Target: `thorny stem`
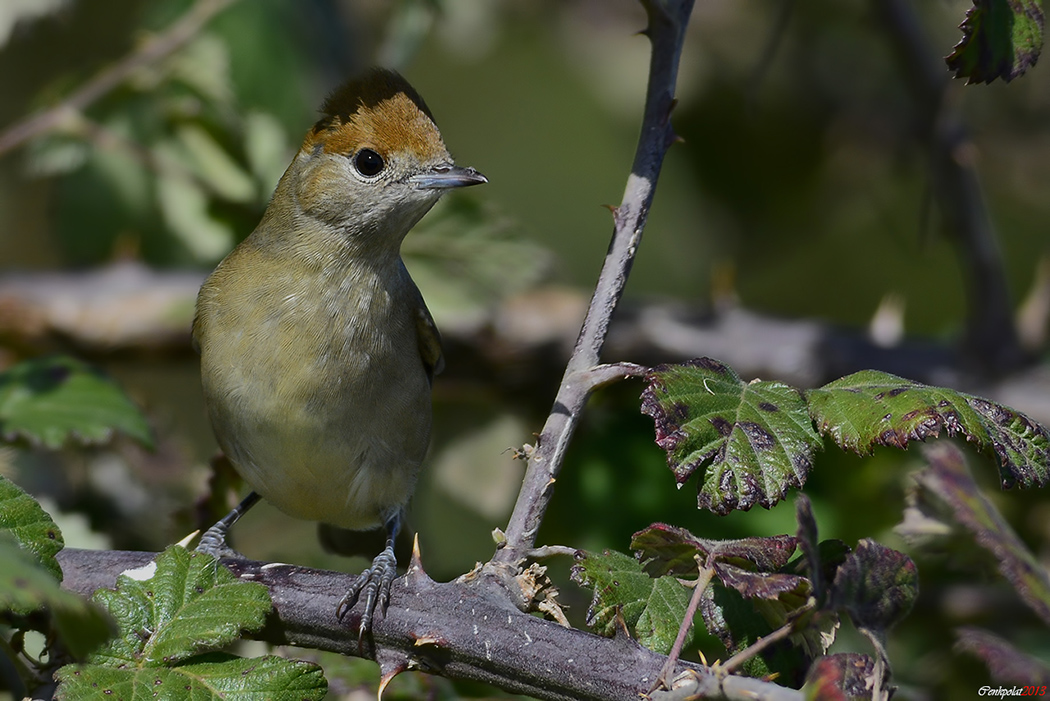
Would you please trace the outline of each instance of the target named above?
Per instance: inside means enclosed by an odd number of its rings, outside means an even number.
[[[568,446],[590,392],[596,385],[581,381],[596,368],[612,315],[622,295],[641,237],[665,153],[677,138],[670,124],[670,113],[674,105],[674,88],[686,28],[694,0],[642,0],[650,20],[645,32],[653,45],[641,134],[621,205],[614,210],[614,228],[612,240],[582,328],[550,413],[528,465],[522,488],[507,528],[505,545],[495,553],[493,562],[506,564],[516,561],[534,546],[537,532],[547,507]]]
[[[163,32],[143,44],[140,48],[99,73],[63,101],[51,108],[13,125],[0,133],[0,156],[35,137],[60,127],[91,104],[120,85],[138,69],[169,56],[195,37],[209,20],[236,0],[198,0],[182,17]]]

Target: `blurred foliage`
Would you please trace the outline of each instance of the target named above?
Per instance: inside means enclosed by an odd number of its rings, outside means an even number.
[[[500,298],[550,275],[559,282],[589,286],[606,250],[611,220],[598,205],[618,202],[640,122],[648,46],[636,33],[645,17],[635,0],[505,1],[437,0],[256,0],[234,3],[182,50],[148,67],[43,138],[0,160],[0,258],[8,269],[70,268],[134,256],[158,267],[210,267],[256,224],[271,191],[327,90],[377,59],[398,67],[426,98],[456,159],[487,174],[490,184],[435,211],[405,243],[410,265],[440,324],[471,322]],[[963,326],[963,279],[930,191],[924,147],[886,30],[863,0],[797,1],[783,26],[777,0],[697,3],[682,63],[674,125],[685,141],[669,154],[628,296],[673,295],[706,304],[715,270],[730,271],[735,293],[749,308],[861,327],[888,292],[907,302],[906,332],[951,340]],[[0,471],[51,500],[68,542],[158,549],[202,524],[192,502],[203,493],[214,443],[202,411],[195,362],[182,358],[113,358],[106,367],[148,411],[158,439],[155,454],[122,440],[109,447],[0,453]],[[870,537],[914,555],[923,584],[915,610],[888,639],[901,697],[969,695],[990,677],[954,648],[954,627],[974,625],[996,631],[1036,658],[1050,659],[1050,635],[1018,604],[991,561],[963,540],[920,555],[892,532],[904,509],[908,472],[919,465],[912,455],[880,448],[868,460],[834,451],[819,454],[806,486],[823,536],[853,542]],[[652,436],[652,421],[638,413],[640,386],[626,383],[595,396],[571,449],[539,541],[624,550],[632,534],[659,520],[714,539],[793,533],[791,505],[721,517],[698,511],[691,490],[678,491]],[[536,386],[535,396],[507,398],[494,389],[443,385],[439,377],[435,445],[413,509],[428,572],[451,578],[492,553],[491,528],[504,525],[522,465],[500,451],[532,440],[556,388]],[[0,125],[9,125],[53,103],[181,16],[192,0],[0,2]],[[1050,250],[1044,224],[1050,217],[1050,72],[1036,68],[1009,86],[950,87],[948,98],[967,122],[1015,298],[1025,294]],[[263,506],[246,518],[235,537],[251,556],[347,570],[367,563],[330,560],[315,544],[313,528]],[[978,484],[1041,563],[1050,551],[1050,509],[1039,491],[1001,493],[982,464]],[[961,38],[957,26],[970,2],[913,3],[934,55],[944,56]],[[561,574],[574,623],[581,623],[590,596],[567,582],[568,563],[551,563]],[[421,678],[420,694],[451,695],[444,685]],[[843,630],[833,650],[867,649]],[[79,534],[64,527],[80,513]],[[349,695],[357,681],[332,686]]]

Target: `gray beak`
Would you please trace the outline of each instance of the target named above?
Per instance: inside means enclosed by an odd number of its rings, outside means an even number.
[[[487,178],[473,168],[448,165],[436,167],[428,172],[411,176],[407,180],[414,185],[417,190],[442,190],[469,186],[487,183]]]

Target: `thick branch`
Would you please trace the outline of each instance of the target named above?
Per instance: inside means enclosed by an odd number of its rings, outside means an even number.
[[[197,35],[205,24],[215,15],[236,0],[198,0],[182,17],[163,32],[143,44],[140,48],[99,73],[63,101],[51,108],[13,125],[0,133],[0,156],[35,137],[60,127],[71,114],[76,115],[88,106],[120,85],[137,70],[146,65],[154,63],[172,54]]]
[[[559,701],[577,699],[636,699],[650,687],[666,658],[642,647],[625,636],[604,638],[525,614],[510,605],[505,595],[479,578],[464,577],[449,583],[436,583],[414,565],[407,576],[396,580],[386,614],[373,625],[373,635],[383,675],[416,667],[448,678],[482,681],[512,692]],[[266,584],[274,603],[274,611],[259,638],[275,644],[299,646],[359,656],[356,609],[341,623],[335,616],[336,606],[354,578],[350,575],[289,565],[269,564],[243,560],[224,561],[240,578]],[[59,553],[65,588],[87,596],[100,587],[113,587],[119,572],[144,565],[155,553],[66,549]],[[678,662],[677,672],[692,671],[702,687],[715,698],[801,701],[801,693],[754,679],[731,676],[721,680],[699,665]]]
[[[508,525],[506,545],[494,557],[495,562],[510,563],[532,548],[568,446],[589,394],[589,387],[579,382],[579,374],[598,364],[612,315],[622,295],[643,231],[665,153],[676,138],[669,120],[673,106],[678,64],[693,0],[645,1],[649,18],[648,35],[653,45],[643,123],[634,161],[621,205],[615,210],[613,237],[580,334],[564,375],[552,409],[529,463],[520,494]]]

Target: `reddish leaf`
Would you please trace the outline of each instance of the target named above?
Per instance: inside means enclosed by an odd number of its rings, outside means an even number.
[[[1007,641],[987,631],[975,628],[966,627],[956,630],[958,640],[955,646],[956,651],[969,653],[981,659],[987,666],[995,682],[1002,684],[1042,686],[1050,686],[1050,668],[1038,659],[1019,650]]]
[[[1013,586],[1028,606],[1045,622],[1050,623],[1050,575],[1013,531],[995,507],[980,491],[966,466],[962,453],[949,443],[941,442],[926,447],[924,453],[930,466],[916,475],[919,485],[944,501],[955,520],[973,534],[979,544],[994,556],[1003,575]]]
[[[918,594],[918,575],[916,566],[908,556],[868,539],[859,541],[857,548],[838,569],[831,588],[832,605],[836,608],[845,610],[858,628],[864,628],[878,633],[888,630],[910,611]]]

